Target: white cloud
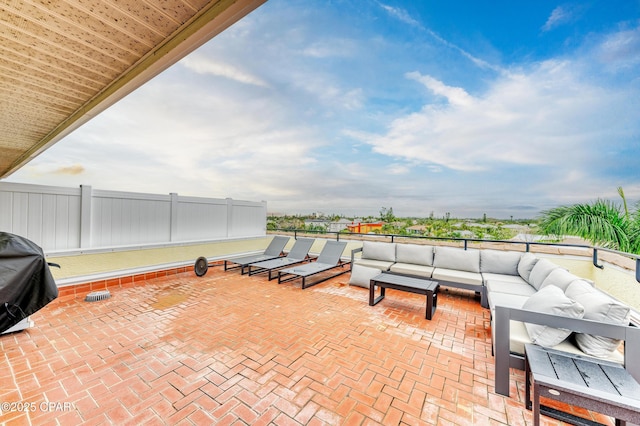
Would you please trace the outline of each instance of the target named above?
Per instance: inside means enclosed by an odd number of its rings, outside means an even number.
[[[182,59],[181,62],[185,67],[199,74],[208,74],[233,80],[241,83],[246,84],[264,87],[269,87],[268,83],[259,77],[237,67],[219,60],[208,58],[196,52],[193,54]]]
[[[570,169],[583,167],[595,157],[603,134],[615,135],[625,131],[619,128],[633,112],[625,110],[623,99],[626,95],[615,90],[602,88],[582,80],[578,64],[567,61],[545,61],[526,71],[522,70],[497,79],[484,94],[472,98],[463,88],[449,86],[430,76],[412,72],[407,77],[420,83],[434,94],[445,97],[448,102],[444,104],[427,104],[420,110],[394,120],[386,133],[359,138],[371,145],[376,152],[393,157],[464,171],[488,171],[500,165],[545,165]]]
[[[557,6],[551,13],[541,30],[545,31],[549,31],[557,27],[572,21],[573,19],[573,12],[565,6]]]
[[[391,16],[399,20],[404,23],[417,27],[422,27],[422,25],[415,19],[404,9],[397,7],[393,7],[382,3],[378,3],[382,9],[383,9]]]

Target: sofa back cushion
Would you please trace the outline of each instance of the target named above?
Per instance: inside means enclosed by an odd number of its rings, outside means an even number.
[[[433,247],[427,245],[405,244],[397,244],[396,249],[396,262],[428,266],[433,266]]]
[[[544,279],[540,286],[540,289],[550,285],[553,285],[560,288],[564,292],[566,291],[570,284],[574,281],[578,280],[579,278],[568,271],[560,267],[557,267],[550,272],[548,276]]]
[[[595,321],[623,325],[629,325],[631,311],[630,307],[618,301],[606,294],[598,290],[584,280],[576,280],[569,285],[565,293],[570,298],[576,301],[584,306],[585,310],[584,318]],[[576,342],[579,348],[588,355],[605,358],[609,357],[612,352],[616,350],[621,342],[620,340],[582,333],[576,333]]]
[[[535,265],[539,260],[536,256],[528,252],[522,255],[518,265],[518,273],[525,281],[530,282],[530,277],[531,271]]]
[[[363,244],[362,259],[368,259],[384,261],[395,262],[396,244],[394,243],[375,242],[365,241]]]
[[[537,312],[557,315],[572,318],[583,318],[584,314],[584,307],[579,303],[566,296],[562,290],[558,287],[550,285],[541,289],[533,295],[523,304],[522,309]],[[524,323],[532,343],[547,347],[552,347],[559,344],[571,334],[571,330],[554,328],[548,326],[529,323]]]
[[[441,268],[480,273],[480,254],[478,250],[465,250],[460,248],[448,247],[434,247],[434,259],[433,266],[437,268]]]
[[[541,285],[545,278],[550,274],[553,269],[559,268],[559,266],[553,263],[546,259],[539,259],[534,266],[531,271],[528,282],[537,290],[541,289]]]
[[[482,250],[480,253],[480,268],[481,272],[509,275],[518,275],[518,266],[522,253],[505,251],[491,250]]]

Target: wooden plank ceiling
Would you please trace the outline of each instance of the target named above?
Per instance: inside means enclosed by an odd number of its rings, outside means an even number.
[[[0,179],[7,176],[75,129],[255,9],[267,0],[6,0],[0,3]]]

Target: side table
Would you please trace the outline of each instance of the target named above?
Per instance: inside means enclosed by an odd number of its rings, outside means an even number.
[[[594,423],[573,415],[540,406],[540,396],[579,406],[616,418],[616,425],[624,425],[628,421],[640,425],[640,385],[622,365],[604,360],[572,354],[532,344],[525,344],[525,374],[526,378],[525,401],[527,408],[531,410],[531,385],[533,385],[533,408],[534,426],[539,425],[541,410],[546,415],[577,425]]]

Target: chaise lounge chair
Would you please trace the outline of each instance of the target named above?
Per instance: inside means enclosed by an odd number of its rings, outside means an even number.
[[[332,241],[327,241],[316,261],[306,264],[278,271],[278,283],[286,282],[301,278],[302,282],[302,289],[312,286],[329,279],[350,271],[343,266],[351,262],[342,262],[341,257],[346,246],[346,242]],[[306,282],[306,278],[338,267],[344,269],[339,272],[331,275],[325,276],[318,280],[310,284]]]
[[[281,236],[274,236],[268,246],[263,253],[243,256],[224,260],[224,270],[227,271],[227,270],[241,268],[241,274],[245,274],[245,268],[252,263],[273,259],[282,256],[284,248],[289,241],[289,237]],[[196,275],[201,276],[205,275],[208,269],[208,262],[205,257],[199,257],[196,261],[194,268]],[[235,264],[237,266],[228,266],[231,264]]]
[[[269,281],[278,276],[272,276],[272,271],[303,262],[308,261],[308,253],[315,240],[310,238],[298,238],[289,252],[286,257],[281,257],[256,263],[252,263],[247,265],[249,275],[253,275],[268,272]]]

